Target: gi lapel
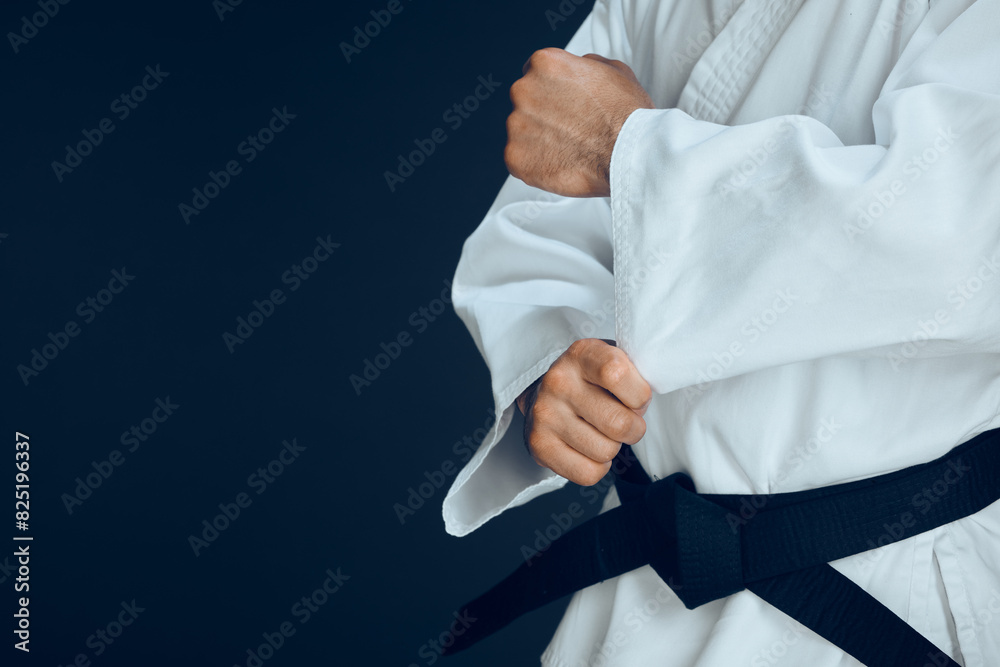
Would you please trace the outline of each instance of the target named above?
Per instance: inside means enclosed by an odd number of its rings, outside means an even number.
[[[677,107],[697,119],[722,124],[727,122],[737,104],[741,101],[771,50],[800,8],[804,0],[745,0],[713,42],[708,47],[696,64],[681,94]]]

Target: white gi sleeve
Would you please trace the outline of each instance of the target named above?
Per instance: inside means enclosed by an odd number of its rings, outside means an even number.
[[[506,509],[563,486],[567,480],[536,464],[523,446],[523,419],[513,401],[576,340],[584,338],[614,338],[614,279],[612,273],[611,216],[607,199],[572,199],[549,194],[512,177],[507,180],[481,224],[466,241],[452,284],[452,298],[457,314],[467,326],[490,370],[497,421],[472,459],[460,470],[443,503],[443,515],[448,533],[463,536]],[[621,16],[613,16],[606,0],[600,0],[565,49],[579,56],[593,51],[628,63],[630,54]]]
[[[959,16],[929,15],[908,45],[874,105],[875,144],[845,146],[830,129],[810,117],[784,116],[732,127],[697,120],[677,109],[635,111],[624,125],[614,149],[610,170],[617,328],[615,337],[656,393],[700,391],[711,381],[790,363],[849,354],[895,368],[913,359],[1000,352],[1000,39],[1000,1],[980,0]],[[650,263],[651,248],[665,254],[663,262]]]

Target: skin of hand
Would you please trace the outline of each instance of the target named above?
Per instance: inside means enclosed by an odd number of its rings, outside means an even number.
[[[609,174],[612,151],[623,124],[635,109],[656,107],[626,63],[591,54],[580,57],[557,48],[546,48],[533,53],[523,68],[523,76],[512,84],[510,93],[513,109],[507,120],[508,139],[504,156],[509,172],[529,185],[560,195],[574,197],[610,196]]]
[[[523,392],[516,402],[525,417],[524,437],[530,453],[537,463],[580,485],[591,486],[600,481],[610,469],[612,460],[624,444],[634,445],[644,436],[646,427],[643,417],[652,397],[651,389],[624,352],[603,339],[582,339],[576,341],[553,363],[545,374]]]

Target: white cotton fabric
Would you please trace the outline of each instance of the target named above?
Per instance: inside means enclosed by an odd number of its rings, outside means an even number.
[[[599,0],[567,49],[579,55],[592,52],[629,63],[658,108],[632,113],[613,148],[610,198],[575,199],[552,196],[510,177],[481,224],[466,242],[453,282],[454,304],[489,366],[498,420],[482,446],[457,477],[442,506],[447,532],[465,536],[501,512],[567,483],[525,455],[515,398],[577,338],[614,338],[654,389],[645,437],[633,450],[656,479],[683,470],[703,493],[791,492],[869,477],[928,461],[1000,422],[1000,0]],[[541,661],[549,667],[636,665],[718,667],[775,665],[846,666],[860,663],[747,591],[687,611],[647,566],[576,593]],[[832,563],[965,667],[1000,665],[1000,502],[973,516],[897,543]],[[604,509],[619,502],[611,490]]]

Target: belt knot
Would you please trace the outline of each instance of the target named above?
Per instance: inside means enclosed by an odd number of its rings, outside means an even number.
[[[645,505],[650,531],[650,537],[656,544],[650,564],[664,582],[668,583],[687,608],[693,609],[713,600],[725,597],[744,589],[741,547],[741,530],[728,520],[728,510],[697,495],[692,478],[682,473],[676,473],[646,486],[642,501]]]

